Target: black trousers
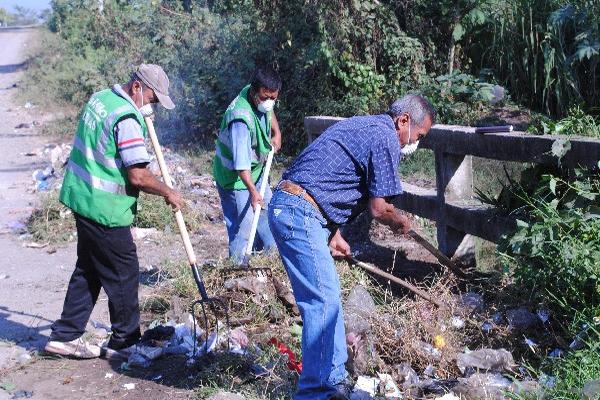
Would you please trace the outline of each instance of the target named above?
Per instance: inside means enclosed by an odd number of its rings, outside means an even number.
[[[136,249],[129,227],[109,228],[76,214],[76,224],[78,236],[76,266],[70,280],[61,316],[53,325],[50,340],[65,342],[80,338],[84,331],[102,286],[108,297],[110,318],[112,326],[112,334],[108,346],[114,349],[120,349],[136,343],[140,337],[140,317],[138,300],[139,266]]]

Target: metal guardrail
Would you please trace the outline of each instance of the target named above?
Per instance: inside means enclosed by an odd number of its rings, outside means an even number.
[[[473,194],[473,179],[472,160],[473,156],[496,160],[548,164],[556,164],[556,159],[551,154],[552,145],[558,139],[568,139],[564,135],[533,135],[523,132],[475,134],[475,128],[462,126],[434,125],[427,136],[420,141],[420,147],[432,150],[435,155],[436,189],[427,189],[404,183],[404,193],[396,198],[395,205],[399,208],[428,219],[436,221],[438,243],[441,251],[451,257],[459,247],[469,247],[465,243],[472,240],[471,234],[496,243],[501,236],[514,230],[516,226],[516,219],[499,215],[494,208],[475,200]],[[569,167],[596,167],[600,158],[600,140],[581,137],[570,137],[571,148],[561,160],[562,164]],[[322,116],[313,116],[304,118],[304,126],[310,143],[329,127],[345,118]]]

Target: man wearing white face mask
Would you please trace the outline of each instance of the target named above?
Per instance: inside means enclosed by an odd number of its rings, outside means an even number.
[[[108,353],[121,353],[125,356],[125,351],[140,340],[138,295],[139,263],[130,228],[137,210],[137,199],[140,190],[163,197],[176,211],[185,204],[179,194],[154,177],[146,167],[150,160],[144,144],[147,128],[143,117],[152,113],[151,103],[159,103],[169,110],[175,107],[168,94],[169,79],[160,66],[141,63],[128,83],[94,93],[82,111],[60,194],[60,201],[74,212],[77,230],[77,262],[68,287],[61,316],[52,326],[52,333],[44,349],[51,353],[79,358],[93,358],[101,355],[101,348],[84,341],[81,337],[102,287],[108,296],[112,335],[104,350]]]
[[[259,67],[254,73],[250,84],[245,87],[231,103],[224,114],[218,138],[216,142],[216,152],[213,164],[213,173],[220,197],[229,240],[229,255],[235,263],[242,263],[256,206],[268,204],[271,197],[271,190],[268,185],[263,199],[258,191],[261,181],[268,178],[263,175],[264,163],[269,152],[274,148],[276,152],[281,146],[281,134],[273,108],[281,87],[281,80],[276,71],[269,67]],[[256,234],[255,249],[271,250],[276,247],[265,215],[261,215]]]
[[[408,95],[394,102],[386,114],[348,118],[333,125],[307,147],[283,175],[283,180],[278,184],[269,207],[269,222],[303,320],[302,345],[303,368],[293,400],[348,400],[350,385],[345,367],[347,352],[339,282],[333,257],[345,257],[351,255],[351,250],[337,227],[346,224],[361,213],[368,210],[373,217],[397,232],[406,233],[410,228],[410,220],[399,212],[390,201],[403,190],[397,172],[401,155],[414,151],[420,138],[427,134],[435,118],[435,110],[425,98],[415,95]]]

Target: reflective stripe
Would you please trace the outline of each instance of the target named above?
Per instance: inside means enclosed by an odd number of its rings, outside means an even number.
[[[219,145],[217,145],[216,148],[216,154],[219,158],[221,162],[222,165],[226,168],[230,170],[235,170],[235,167],[233,162],[225,157],[222,153]]]
[[[73,146],[83,154],[88,160],[92,160],[97,162],[102,165],[108,168],[121,168],[123,162],[119,159],[109,158],[104,155],[98,151],[86,146],[79,137],[76,136],[74,142]]]
[[[102,130],[102,134],[98,140],[97,147],[96,145],[97,150],[103,154],[105,153],[107,144],[109,139],[112,134],[111,128],[120,114],[128,110],[134,110],[130,103],[122,106],[115,109],[104,121],[103,129]]]
[[[228,148],[231,149],[232,145],[231,132],[230,134],[229,128],[226,128],[221,130],[218,136],[218,140]]]
[[[96,189],[115,194],[123,195],[127,195],[125,186],[119,184],[115,182],[109,181],[93,176],[87,171],[82,168],[73,161],[71,159],[68,164],[67,169],[75,175],[91,186]]]

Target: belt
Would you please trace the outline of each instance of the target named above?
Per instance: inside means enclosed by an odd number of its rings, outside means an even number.
[[[310,194],[304,189],[299,185],[291,181],[287,180],[283,180],[277,185],[277,189],[281,190],[290,194],[298,196],[304,199],[310,203],[317,211],[323,215],[319,206]]]

